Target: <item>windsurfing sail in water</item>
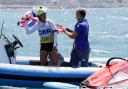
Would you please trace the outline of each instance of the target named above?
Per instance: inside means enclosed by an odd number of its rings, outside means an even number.
[[[18,21],[17,25],[21,27],[25,27],[27,23],[27,25],[29,30],[31,30],[38,21],[39,21],[37,17],[36,18],[36,14],[32,11],[28,11],[24,13],[25,14],[21,16],[21,20],[19,21]],[[58,24],[55,24],[57,29],[55,31],[59,32],[63,32],[64,29],[62,25]]]
[[[128,60],[122,58],[116,57],[112,58],[110,58],[107,63],[106,66],[107,67],[105,67],[99,71],[98,71],[86,79],[82,82],[81,83],[80,87],[82,88],[86,87],[91,88],[102,88],[100,87],[107,89],[105,88],[110,89],[128,89]],[[113,62],[115,63],[109,64],[109,62],[114,59],[121,59],[124,61]],[[119,88],[123,86],[125,88]]]

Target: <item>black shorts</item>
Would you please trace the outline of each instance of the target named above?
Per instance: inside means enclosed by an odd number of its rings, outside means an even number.
[[[39,44],[41,45],[40,50],[40,51],[44,51],[42,50],[46,51],[51,52],[53,47],[53,43],[45,43],[43,44]]]

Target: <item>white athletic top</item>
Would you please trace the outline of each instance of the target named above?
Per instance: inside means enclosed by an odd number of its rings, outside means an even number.
[[[27,35],[28,34],[30,34],[36,31],[37,30],[41,40],[41,43],[48,43],[52,42],[55,44],[52,46],[57,46],[57,32],[55,32],[53,31],[57,29],[54,22],[48,19],[46,19],[46,22],[40,22],[40,21],[36,23],[32,26],[31,30],[30,31],[27,24],[25,27]]]

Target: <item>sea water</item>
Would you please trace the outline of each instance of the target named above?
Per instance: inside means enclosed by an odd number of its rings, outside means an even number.
[[[128,58],[128,9],[126,8],[87,8],[86,11],[87,11],[87,15],[86,17],[88,21],[90,28],[89,35],[90,49],[91,47],[90,57],[97,58],[102,58],[119,57]],[[34,9],[29,9],[21,8],[13,9],[8,8],[4,9],[0,9],[0,28],[4,19],[4,23],[3,34],[5,34],[11,42],[15,39],[12,37],[12,33],[13,34],[19,38],[22,43],[24,47],[17,50],[17,55],[20,56],[30,56],[39,57],[39,53],[40,49],[39,39],[38,32],[34,32],[34,33],[30,35],[26,35],[24,28],[18,27],[17,24],[21,17],[25,12],[29,10],[33,10]],[[75,13],[76,9],[49,9],[48,12],[48,17],[53,20],[56,24],[60,24],[64,27],[67,27],[73,29],[76,22]],[[72,49],[73,41],[73,40],[69,38],[63,33],[59,33],[58,36],[58,52],[59,52],[65,57],[70,57],[70,53]],[[12,87],[1,87],[4,89],[9,89]],[[18,89],[16,88],[11,88],[14,89]]]

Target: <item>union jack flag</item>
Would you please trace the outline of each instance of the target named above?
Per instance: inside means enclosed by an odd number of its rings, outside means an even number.
[[[37,17],[36,18],[36,14],[32,11],[27,11],[21,18],[21,19],[18,23],[17,22],[18,26],[23,27],[26,25],[28,25],[28,29],[31,30],[33,28],[34,24],[38,22],[39,21]],[[63,32],[64,29],[63,29],[62,25],[58,24],[55,24],[57,29],[55,30],[58,32]]]

